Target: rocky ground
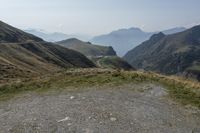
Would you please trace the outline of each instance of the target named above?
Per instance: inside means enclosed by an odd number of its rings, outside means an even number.
[[[22,94],[7,101],[0,101],[0,133],[6,133],[10,132],[17,133],[63,133],[67,132],[72,133],[130,133],[185,133],[200,133],[200,111],[196,108],[189,106],[185,107],[175,102],[168,97],[167,92],[163,87],[151,84],[135,84],[131,83],[114,87],[109,86],[93,87],[87,87],[80,89],[72,88],[58,92],[54,91],[44,92],[39,94],[35,92],[31,92]]]

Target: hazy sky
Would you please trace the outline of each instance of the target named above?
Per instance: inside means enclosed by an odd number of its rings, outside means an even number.
[[[42,29],[53,32],[54,31],[63,32],[69,34],[74,33],[78,33],[94,35],[110,32],[110,31],[121,28],[139,27],[146,31],[156,31],[170,28],[178,26],[191,26],[196,24],[200,24],[200,0],[0,0],[0,19],[3,21],[23,29],[29,28],[33,28]]]

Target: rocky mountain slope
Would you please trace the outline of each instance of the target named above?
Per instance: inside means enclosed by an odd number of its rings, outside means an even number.
[[[14,43],[27,41],[29,40],[33,40],[37,42],[39,41],[43,41],[43,40],[33,35],[26,33],[21,30],[15,28],[1,21],[0,22],[0,40],[1,44],[3,42],[10,42]]]
[[[192,28],[182,32],[170,35],[164,35],[163,33],[159,33],[152,36],[149,40],[144,42],[132,50],[127,53],[124,57],[125,61],[126,60],[132,65],[137,68],[142,69],[156,71],[167,74],[171,74],[188,73],[189,71],[196,75],[199,80],[200,76],[199,78],[200,58],[200,26],[196,26]]]
[[[7,78],[12,78],[22,76],[22,77],[31,75],[36,75],[44,73],[56,71],[62,69],[60,68],[85,67],[94,67],[95,65],[88,59],[85,56],[78,52],[50,43],[48,43],[37,37],[22,31],[13,27],[2,22],[0,22],[0,74],[0,79]]]

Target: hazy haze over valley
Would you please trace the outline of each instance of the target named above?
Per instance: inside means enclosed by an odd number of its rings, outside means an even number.
[[[11,0],[0,0],[4,3],[1,5],[1,13],[0,11],[1,20],[5,22],[21,29],[34,29],[32,30],[25,30],[46,40],[55,42],[71,38],[76,38],[85,41],[90,41],[100,45],[113,46],[119,56],[124,56],[126,52],[143,42],[156,32],[158,32],[173,28],[180,27],[190,28],[193,26],[200,24],[199,9],[200,2],[197,0],[181,0],[183,1],[175,0],[165,1],[155,0],[152,4],[147,0],[117,0],[119,1],[111,0],[84,0],[86,1],[78,0],[75,1],[71,0],[53,0],[49,1],[45,0],[42,1],[38,0],[16,0],[14,4]],[[112,34],[125,29],[134,29],[133,27],[139,28],[142,32],[138,34],[133,33],[128,35],[126,31],[113,36]],[[169,33],[175,33],[179,29],[175,29],[173,32],[165,31]],[[48,31],[48,33],[42,32],[37,29],[44,29],[44,31]]]
[[[50,32],[61,32],[67,34],[72,34],[76,33],[90,35],[95,36],[108,33],[115,30],[123,28],[137,27],[147,32],[162,31],[169,28],[178,27],[191,27],[200,23],[199,10],[200,1],[196,0],[180,0],[173,0],[166,1],[156,0],[152,3],[149,3],[149,0],[100,0],[102,1],[96,0],[50,0],[52,1],[46,0],[15,0],[15,2],[12,0],[0,0],[1,4],[0,7],[0,11],[1,20],[5,22],[21,29],[26,29],[30,28],[39,29],[43,29]]]

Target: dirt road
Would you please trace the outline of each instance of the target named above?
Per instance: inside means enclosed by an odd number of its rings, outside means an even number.
[[[159,86],[150,84],[142,84],[138,85],[134,84],[126,84],[116,87],[105,86],[85,88],[73,91],[66,91],[59,92],[53,91],[40,94],[36,93],[27,93],[7,101],[0,102],[0,132],[3,133],[11,132],[18,133],[39,133],[37,132],[46,133],[63,133],[67,132],[72,133],[136,133],[200,133],[200,111],[192,107],[187,108],[175,102],[168,97],[165,89]]]

